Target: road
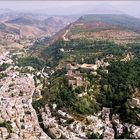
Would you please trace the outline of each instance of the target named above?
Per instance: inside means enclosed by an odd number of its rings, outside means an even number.
[[[69,41],[69,40],[66,36],[69,31],[70,30],[66,30],[66,31],[62,37],[64,41]]]

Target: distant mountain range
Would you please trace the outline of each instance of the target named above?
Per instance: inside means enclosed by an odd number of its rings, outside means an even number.
[[[22,36],[31,37],[51,36],[53,35],[60,30],[75,20],[75,18],[66,16],[43,16],[33,15],[29,13],[29,16],[26,12],[26,14],[22,14],[20,15],[16,14],[15,17],[13,17],[7,14],[6,18],[2,19],[0,19],[0,23],[4,26],[1,26],[0,31],[2,32],[11,33],[11,28],[16,30],[17,31],[18,29],[18,34],[22,32]],[[16,33],[15,31],[14,33]],[[7,27],[9,28],[6,28]]]
[[[11,32],[11,29],[19,33],[21,31],[24,37],[25,36],[39,37],[44,36],[51,36],[58,32],[62,29],[66,27],[71,23],[77,20],[77,22],[86,22],[87,19],[89,23],[90,22],[100,22],[105,23],[112,26],[116,26],[119,28],[125,28],[129,30],[132,30],[138,33],[140,32],[140,30],[139,19],[137,19],[133,17],[125,15],[124,12],[120,11],[111,5],[103,4],[101,5],[94,5],[96,6],[90,5],[84,5],[85,9],[83,9],[83,6],[75,7],[62,8],[62,9],[57,8],[54,10],[53,8],[47,9],[43,9],[36,11],[29,12],[25,11],[22,11],[22,12],[9,9],[0,9],[0,23],[4,25],[6,25],[5,26],[1,26],[0,31],[5,32],[3,31],[10,32]],[[61,10],[60,11],[56,14],[57,10]],[[2,28],[6,26],[8,27],[9,28]],[[88,16],[83,16],[83,15],[87,15]],[[71,12],[71,15],[67,15],[70,14]],[[60,15],[63,14],[65,15]]]
[[[83,16],[80,18],[79,18],[78,22],[84,22],[82,23],[91,22],[104,22],[113,26],[119,27],[125,29],[134,30],[132,31],[139,32],[140,34],[140,19],[138,19],[134,17],[122,14],[117,14],[119,15],[113,14],[90,14],[92,15],[87,15]]]
[[[35,24],[39,22],[39,21],[31,18],[27,18],[23,16],[24,17],[20,17],[6,21],[8,23],[15,24],[28,25]]]

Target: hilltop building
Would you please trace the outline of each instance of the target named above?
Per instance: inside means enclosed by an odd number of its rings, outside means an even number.
[[[73,89],[77,88],[78,87],[82,87],[82,86],[86,88],[87,88],[88,83],[85,78],[83,74],[81,73],[80,72],[80,71],[70,69],[70,71],[69,69],[66,75],[65,74],[66,78],[67,82],[68,82],[68,86],[72,88]]]

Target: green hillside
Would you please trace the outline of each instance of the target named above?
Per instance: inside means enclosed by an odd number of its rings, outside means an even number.
[[[56,33],[59,37],[50,43],[48,39],[46,45],[42,43],[37,47],[35,43],[35,51],[32,45],[32,54],[25,58],[19,60],[19,65],[27,66],[31,64],[34,68],[39,69],[46,67],[45,72],[49,71],[47,68],[48,66],[55,72],[47,79],[49,84],[43,82],[43,87],[42,91],[43,99],[40,101],[47,103],[51,106],[53,103],[57,103],[57,109],[61,109],[75,115],[80,115],[85,116],[90,114],[94,114],[102,110],[103,107],[107,107],[111,108],[112,113],[116,113],[120,114],[122,121],[140,125],[140,118],[137,116],[140,112],[140,108],[136,107],[132,108],[128,102],[134,97],[139,99],[140,81],[139,75],[140,71],[140,43],[135,41],[134,35],[137,36],[140,34],[134,34],[133,31],[138,31],[140,24],[139,20],[125,15],[90,15],[79,18],[79,20],[67,28],[62,31],[64,32]],[[114,34],[110,36],[116,36],[118,30],[122,33],[126,34],[126,38],[134,41],[130,43],[128,42],[124,44],[118,44],[108,38],[106,40],[102,39],[98,39],[92,40],[88,37],[93,33],[92,29],[89,34],[83,38],[81,36],[87,33],[83,30],[82,35],[72,39],[70,37],[73,35],[71,31],[80,27],[81,29],[86,28],[90,29],[89,23],[94,23],[93,22],[100,23],[98,22],[107,23],[107,27],[111,24],[111,32],[112,30],[112,26],[115,26]],[[81,83],[87,82],[89,84],[85,85],[74,88],[70,87],[68,82],[72,79],[68,80],[66,75],[68,71],[66,65],[70,64],[74,66],[76,65],[89,64],[95,64],[98,60],[103,63],[96,70],[84,69],[81,67],[76,68],[76,72],[81,74],[75,76],[81,76],[80,79],[84,79]],[[68,37],[67,41],[64,39],[63,33],[67,33],[64,31],[67,30],[68,34],[65,38]],[[95,35],[99,33],[102,37],[103,32],[94,32]],[[84,93],[86,94],[79,99],[79,95]],[[104,66],[105,62],[109,64],[109,66]],[[84,25],[79,25],[79,23],[84,23]],[[120,38],[121,42],[124,39]],[[127,32],[128,29],[132,31]],[[75,34],[80,34],[76,32]],[[38,63],[37,65],[35,61]]]

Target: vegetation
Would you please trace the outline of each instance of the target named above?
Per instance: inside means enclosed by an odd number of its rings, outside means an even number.
[[[58,106],[58,108],[63,108],[64,110],[68,110],[72,112],[82,114],[84,115],[89,114],[93,114],[98,111],[103,107],[108,107],[112,108],[113,112],[111,113],[117,113],[121,114],[122,119],[126,122],[130,122],[136,124],[140,124],[140,122],[137,115],[140,109],[131,108],[127,100],[132,98],[134,94],[137,89],[139,90],[140,84],[140,80],[139,76],[140,70],[139,65],[140,67],[140,60],[139,56],[140,54],[139,43],[129,44],[123,46],[117,45],[112,42],[106,41],[91,41],[87,39],[79,39],[77,40],[66,41],[60,40],[44,50],[41,55],[44,60],[46,60],[45,64],[53,68],[61,68],[61,70],[57,70],[49,79],[50,85],[46,85],[45,90],[43,90],[44,94],[44,98],[51,104],[55,102]],[[93,76],[90,72],[81,70],[80,71],[85,74],[86,79],[90,82],[90,86],[88,87],[87,96],[81,98],[81,99],[77,98],[77,95],[82,92],[83,89],[81,87],[74,90],[68,87],[64,76],[66,72],[65,67],[65,63],[80,63],[78,64],[87,63],[95,63],[96,58],[101,59],[111,64],[108,70],[108,74],[104,72],[103,68],[100,68],[97,72],[97,76]],[[134,55],[134,59],[130,61],[126,62],[120,61],[125,57],[128,52],[130,52]],[[133,28],[132,22],[127,24],[132,24],[125,28]],[[119,20],[115,16],[113,21],[109,21],[115,23],[114,21]],[[64,51],[60,51],[62,47]],[[116,24],[120,26],[118,22]],[[119,23],[123,24],[125,23]]]
[[[140,85],[140,81],[139,76],[140,70],[139,65],[140,67],[139,48],[140,44],[129,44],[125,46],[119,46],[111,42],[105,41],[94,41],[94,42],[87,40],[74,40],[67,42],[61,40],[54,44],[50,47],[46,49],[43,53],[47,60],[47,64],[51,66],[56,67],[62,63],[66,62],[77,63],[95,63],[96,58],[103,59],[111,64],[109,68],[109,74],[105,73],[101,67],[97,72],[98,76],[94,76],[88,71],[79,70],[85,74],[86,78],[90,83],[87,96],[83,97],[80,99],[77,98],[77,95],[82,92],[82,87],[78,88],[74,90],[70,89],[67,85],[64,77],[66,70],[64,69],[56,71],[56,73],[50,77],[50,84],[45,92],[44,97],[50,103],[54,102],[58,104],[58,108],[68,109],[70,111],[81,114],[93,114],[99,111],[103,106],[112,108],[114,113],[119,113],[124,121],[139,124],[139,120],[137,115],[139,110],[132,109],[128,103],[128,99],[131,99],[136,89],[139,89]],[[119,61],[124,57],[127,52],[132,52],[136,58],[132,60],[127,62]],[[60,52],[60,48],[64,48],[64,52]],[[92,96],[93,100],[90,100]],[[94,86],[94,88],[91,87]]]
[[[46,44],[48,43],[46,42],[48,42],[50,38],[48,37],[43,37],[45,38],[41,38],[35,41],[35,44],[34,42],[33,47],[32,45],[29,49],[30,54],[32,51],[35,51],[41,48]]]
[[[120,113],[122,118],[124,121],[133,123],[138,124],[140,125],[140,120],[137,115],[139,110],[133,109],[130,107],[128,103],[128,99],[131,99],[136,89],[139,89],[140,85],[140,77],[138,76],[140,72],[140,59],[136,59],[126,63],[118,61],[116,62],[112,62],[111,66],[109,68],[109,73],[107,74],[101,73],[102,77],[102,80],[100,81],[101,87],[101,93],[98,98],[98,102],[99,102],[104,106],[108,107],[113,108],[113,112],[118,113]]]
[[[93,100],[88,96],[86,96],[81,99],[80,99],[76,96],[84,90],[82,87],[80,88],[75,89],[75,90],[68,87],[64,75],[66,71],[65,69],[58,71],[52,75],[51,79],[50,80],[50,84],[44,94],[44,98],[50,103],[48,104],[56,103],[58,108],[60,108],[64,110],[69,110],[69,112],[77,114],[77,113],[80,114],[86,115],[87,114],[92,114],[96,113],[99,109],[99,107],[95,100]]]
[[[103,138],[102,135],[101,135],[98,133],[88,133],[87,135],[88,139],[102,139]]]
[[[3,63],[0,67],[0,72],[3,71],[5,71],[10,65],[11,64]]]
[[[8,76],[7,75],[6,73],[5,73],[0,73],[0,79],[1,79]]]
[[[38,110],[44,106],[44,103],[42,99],[38,100],[33,101],[33,103],[32,104],[35,109]]]
[[[47,65],[51,66],[52,67],[56,67],[58,64],[66,62],[86,63],[94,63],[97,57],[98,58],[102,58],[108,55],[112,54],[115,57],[111,59],[115,59],[116,57],[120,57],[123,53],[124,52],[124,48],[123,46],[119,46],[111,42],[105,41],[92,41],[86,40],[82,39],[84,40],[74,40],[67,42],[61,40],[57,42],[51,46],[47,48],[46,49],[46,50],[42,52],[42,57],[47,60]],[[64,50],[64,52],[59,51],[62,47]]]
[[[30,57],[20,58],[18,60],[17,65],[20,66],[24,66],[22,67],[29,66],[30,66],[36,69],[40,70],[44,67],[45,63],[45,62],[35,57],[32,57],[28,56]]]
[[[11,132],[12,134],[12,129],[11,122],[9,121],[3,121],[5,122],[0,122],[0,127],[5,127],[10,135]]]

